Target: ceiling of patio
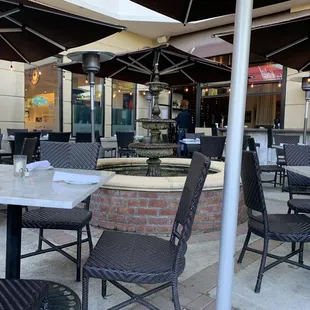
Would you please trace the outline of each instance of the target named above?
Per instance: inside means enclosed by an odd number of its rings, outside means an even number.
[[[184,27],[180,22],[175,22],[171,19],[137,5],[126,0],[119,0],[115,8],[117,14],[112,12],[112,8],[108,9],[107,0],[52,0],[35,0],[37,2],[58,8],[69,12],[96,19],[116,24],[120,24],[128,27],[128,31],[144,36],[155,39],[161,36],[167,36],[171,37],[199,31],[214,28],[233,23],[234,19],[234,15],[228,15],[224,17],[217,18],[213,18],[200,22],[191,23]],[[258,9],[254,11],[254,18],[290,10],[293,7],[309,4],[309,0],[293,0],[280,4]],[[125,10],[127,7],[132,9],[135,5],[136,10],[129,14],[130,10]],[[124,7],[119,6],[124,5]]]

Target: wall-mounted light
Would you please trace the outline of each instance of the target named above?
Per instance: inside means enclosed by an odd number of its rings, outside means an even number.
[[[282,84],[280,81],[278,84],[278,88],[281,88]]]
[[[185,88],[185,92],[188,92],[190,90],[187,88]]]
[[[86,77],[85,82],[87,85],[88,83],[88,77]]]
[[[250,87],[253,88],[254,88],[254,84],[252,83]]]
[[[132,96],[132,92],[130,92],[130,96]]]
[[[207,88],[206,87],[205,92],[208,92],[210,90]]]
[[[171,90],[170,91],[169,89],[168,94],[171,94]]]
[[[113,98],[117,97],[116,96],[115,92],[114,94],[113,92]]]
[[[12,62],[10,66],[10,71],[13,71],[13,67]]]
[[[122,92],[120,91],[122,90],[118,89],[118,93]]]
[[[144,97],[146,94],[146,92],[143,92]]]

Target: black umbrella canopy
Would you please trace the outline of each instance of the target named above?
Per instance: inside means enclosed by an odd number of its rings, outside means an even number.
[[[236,0],[219,0],[215,1],[207,0],[140,0],[131,0],[131,1],[179,21],[185,24],[188,22],[201,20],[235,13]],[[289,1],[287,0],[254,0],[254,9]]]
[[[87,44],[109,36],[125,29],[124,27],[110,24],[85,18],[54,9],[25,0],[7,0],[0,0],[0,59],[4,60],[30,63],[36,61],[52,56],[71,48]]]
[[[310,71],[310,17],[305,18],[301,18],[274,24],[260,27],[252,29],[251,42],[251,52],[288,67],[301,71]],[[227,35],[219,35],[222,39],[233,44],[233,34]]]
[[[168,44],[151,48],[147,48],[135,51],[119,54],[109,61],[102,62],[100,70],[97,74],[98,77],[112,78],[135,83],[144,84],[153,80],[153,75],[154,65],[158,63],[160,74],[160,81],[167,83],[171,86],[183,85],[187,85],[191,83],[202,82],[211,82],[226,81],[230,80],[231,71],[230,68],[217,62],[207,60],[187,53]],[[85,74],[81,63],[77,62],[73,62],[60,65],[60,68],[79,74]]]

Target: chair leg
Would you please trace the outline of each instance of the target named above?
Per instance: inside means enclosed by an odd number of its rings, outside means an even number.
[[[275,173],[274,182],[274,187],[276,187],[277,181],[277,172]],[[280,173],[280,177],[281,179],[281,175]]]
[[[174,279],[172,282],[172,302],[173,300],[175,310],[181,310],[180,301],[179,302],[178,285],[178,279]]]
[[[244,257],[246,249],[245,249],[248,245],[251,235],[251,234],[250,230],[248,230],[244,243],[242,250],[239,257],[237,261],[237,263],[240,263],[238,264],[242,263],[242,261]]]
[[[302,241],[300,244],[300,248],[301,252],[299,254],[299,261],[297,261],[301,264],[303,264],[303,256],[304,248],[304,244]]]
[[[86,224],[86,229],[89,245],[90,254],[92,252],[93,248],[92,238],[90,229],[90,225],[88,224]]]
[[[102,285],[101,294],[104,299],[106,296],[107,285],[107,281],[106,280],[102,280]]]
[[[37,251],[41,251],[42,249],[42,245],[43,241],[42,240],[43,234],[43,230],[44,229],[40,228],[39,233],[38,247]]]
[[[79,282],[80,282],[81,270],[81,257],[82,239],[82,231],[80,228],[77,232],[77,251],[76,274],[76,281]]]
[[[84,276],[83,275],[82,286],[82,310],[88,310],[88,298],[89,282],[89,278]]]
[[[258,274],[257,280],[255,288],[255,293],[259,293],[260,292],[262,280],[266,263],[267,253],[268,255],[268,249],[269,239],[265,238],[264,239],[264,245],[262,257],[260,267]]]

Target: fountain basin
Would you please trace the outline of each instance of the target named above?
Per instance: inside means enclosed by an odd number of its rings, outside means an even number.
[[[120,171],[92,196],[91,210],[93,211],[92,225],[99,226],[108,229],[112,229],[124,231],[157,234],[170,234],[172,226],[181,196],[185,181],[186,176],[149,177],[125,175]],[[224,172],[224,163],[220,162],[211,162],[211,174],[209,174],[203,188],[193,228],[193,232],[218,231],[221,226],[222,203]],[[146,166],[146,162],[147,158],[117,158],[115,159],[102,159],[98,161],[98,169],[111,169],[111,167],[130,168],[137,166]],[[191,159],[167,158],[161,158],[163,167],[176,167],[176,170],[188,168],[190,164]],[[246,208],[243,199],[243,194],[241,193],[240,197],[238,223],[242,223],[247,219]]]

